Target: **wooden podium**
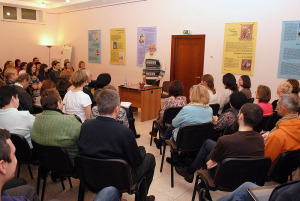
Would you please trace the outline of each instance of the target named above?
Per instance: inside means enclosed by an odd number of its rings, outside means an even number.
[[[119,94],[122,101],[127,102],[131,102],[133,107],[136,107],[141,109],[141,122],[157,118],[158,112],[160,108],[161,104],[161,87],[157,86],[146,86],[142,89],[140,89],[139,85],[134,85],[126,86],[123,85],[119,86]]]

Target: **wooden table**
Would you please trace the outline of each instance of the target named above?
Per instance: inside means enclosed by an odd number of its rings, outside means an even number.
[[[157,118],[158,112],[160,108],[161,104],[161,87],[157,86],[146,86],[142,89],[140,89],[139,85],[134,85],[126,86],[123,85],[119,86],[119,94],[122,101],[127,102],[131,102],[133,107],[136,107],[141,109],[141,122]]]

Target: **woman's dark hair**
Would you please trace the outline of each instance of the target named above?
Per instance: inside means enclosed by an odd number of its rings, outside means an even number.
[[[172,96],[176,97],[178,96],[182,96],[183,94],[183,86],[181,82],[182,81],[175,80],[170,84],[169,89],[169,95]]]
[[[101,73],[97,78],[96,84],[97,82],[97,88],[103,88],[109,84],[110,84],[111,80],[111,77],[109,73]]]
[[[216,89],[214,87],[214,80],[213,76],[209,74],[206,74],[202,76],[202,81],[204,81],[208,84],[207,85],[209,88],[213,93],[214,94],[216,94]]]
[[[251,81],[249,76],[247,75],[242,75],[241,78],[243,81],[243,83],[242,87],[248,89],[252,88],[251,87]]]
[[[47,64],[41,64],[39,72],[39,74],[46,75],[44,74],[48,72],[44,72],[46,71],[44,69],[48,67]]]
[[[260,102],[268,103],[270,101],[271,97],[271,92],[270,88],[264,85],[259,85],[257,91],[259,103]]]
[[[32,73],[31,68],[32,70],[32,67],[36,64],[32,62],[29,62],[27,65],[26,73],[27,73],[31,76],[36,75],[36,72]]]
[[[53,89],[54,88],[55,89],[56,88],[56,84],[51,80],[44,80],[42,83],[42,85],[40,91],[41,96],[45,90],[49,89]]]
[[[225,85],[225,89],[229,89],[234,92],[238,90],[237,84],[236,83],[236,79],[234,75],[230,73],[228,73],[224,75],[223,78],[223,84]]]
[[[287,82],[288,82],[292,85],[293,89],[291,93],[298,95],[300,90],[299,86],[299,82],[295,79],[288,79]]]
[[[18,64],[18,63],[20,60],[21,59],[16,59],[15,62],[15,67],[19,67]]]
[[[44,110],[46,110],[57,109],[58,105],[58,101],[59,103],[61,100],[61,98],[58,92],[55,88],[51,89],[47,89],[42,93],[41,98],[41,104]]]
[[[23,68],[27,63],[28,62],[23,62],[20,64],[20,68],[23,69]]]

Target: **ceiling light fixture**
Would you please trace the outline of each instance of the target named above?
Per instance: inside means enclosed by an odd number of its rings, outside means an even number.
[[[41,7],[44,8],[45,8],[45,4],[46,3],[42,2]]]
[[[10,12],[7,12],[7,16],[10,16]]]
[[[66,4],[67,2],[69,5],[70,1],[71,0],[66,0]]]

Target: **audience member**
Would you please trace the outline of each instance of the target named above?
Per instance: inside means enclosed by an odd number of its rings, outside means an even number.
[[[19,75],[24,74],[22,73],[26,73],[27,66],[27,62],[22,62],[20,65],[21,72],[20,70]]]
[[[37,76],[40,81],[43,82],[45,80],[49,80],[50,78],[50,76],[48,72],[49,68],[47,64],[41,64],[39,71],[39,72],[38,76]]]
[[[94,99],[96,102],[95,98],[101,91],[105,86],[109,85],[111,81],[111,77],[109,73],[102,73],[97,77],[96,86],[97,88],[95,89],[94,94]]]
[[[56,85],[57,85],[56,87],[62,99],[63,100],[66,93],[67,93],[68,89],[72,84],[71,81],[71,76],[72,78],[71,72],[67,71],[62,71],[60,75],[60,79],[57,83]]]
[[[192,164],[188,168],[184,168],[176,167],[176,171],[182,176],[184,177],[187,182],[192,183],[195,171],[201,167],[205,167],[210,170],[223,160],[227,158],[259,158],[264,157],[264,141],[262,136],[258,133],[253,131],[253,127],[257,125],[261,120],[263,116],[263,111],[258,105],[250,103],[245,103],[241,109],[238,116],[239,131],[231,135],[225,135],[219,138],[217,142],[209,139],[205,141],[200,150],[196,158]]]
[[[46,146],[55,146],[62,147],[66,148],[72,160],[78,153],[78,149],[76,144],[79,138],[80,129],[81,125],[74,115],[66,115],[62,113],[63,103],[56,89],[48,89],[44,91],[41,97],[41,103],[43,108],[43,112],[37,115],[31,131],[31,137],[33,141],[39,144]]]
[[[18,71],[14,68],[7,68],[4,73],[5,82],[7,85],[11,85],[15,84],[15,82],[18,76]]]
[[[34,57],[32,62],[34,63],[39,62],[39,58],[38,57]]]
[[[41,64],[41,62],[35,62],[36,68],[36,76],[38,76],[40,70]]]
[[[208,91],[210,96],[210,100],[209,104],[218,104],[218,95],[215,88],[214,87],[214,80],[213,76],[209,74],[206,74],[202,76],[201,80],[201,84],[205,86],[206,87]]]
[[[54,61],[52,65],[52,69],[49,73],[50,75],[50,79],[55,83],[57,83],[59,80],[61,71],[60,67],[61,69],[61,65],[60,62],[55,61],[55,63]]]
[[[4,73],[7,68],[14,68],[14,66],[13,62],[8,60],[8,61],[5,62],[3,70],[1,74],[1,79],[4,80]]]
[[[238,90],[236,82],[236,79],[234,75],[230,73],[228,73],[223,76],[223,81],[222,79],[225,89],[221,95],[219,99],[220,109],[219,108],[219,113],[220,115],[222,111],[224,106],[228,103],[229,103],[229,98],[232,93],[237,91]]]
[[[41,81],[37,78],[36,74],[37,68],[35,64],[36,63],[30,62],[29,62],[27,66],[26,72],[30,75],[30,79],[31,81],[29,86],[30,92],[33,97],[38,97],[40,94],[40,89],[42,85]]]
[[[83,122],[86,120],[90,119],[91,115],[91,106],[92,102],[89,96],[83,92],[83,87],[86,86],[87,78],[86,72],[81,70],[77,70],[79,71],[74,72],[72,77],[71,80],[75,88],[67,92],[63,100],[64,106],[64,112],[70,114],[74,114],[80,117],[81,121]]]
[[[278,86],[277,89],[277,93],[280,97],[283,94],[287,93],[291,93],[293,89],[293,87],[289,82],[285,81],[281,81]],[[278,99],[276,101],[275,99],[272,103],[273,109],[275,112],[275,110],[277,106]]]
[[[72,75],[74,71],[72,69],[71,63],[68,61],[64,63],[64,70],[62,71],[69,71]]]
[[[21,72],[20,63],[21,65],[21,60],[20,59],[16,59],[15,62],[15,68],[19,74],[20,70]]]
[[[288,82],[292,85],[293,89],[291,93],[295,94],[295,95],[299,96],[299,94],[300,88],[298,80],[294,79],[288,79],[287,82]]]
[[[265,116],[272,115],[273,113],[273,107],[269,102],[271,98],[271,92],[270,88],[264,85],[259,85],[256,92],[256,99],[258,99],[258,103],[257,104],[263,109],[264,113],[263,115]]]
[[[251,87],[251,81],[249,76],[247,75],[243,75],[239,78],[238,82],[239,88],[240,86],[240,91],[244,93],[246,95],[247,99],[251,99],[252,95],[252,93],[250,89]]]
[[[78,67],[79,70],[85,70],[85,62],[84,61],[80,61]]]
[[[30,133],[35,119],[36,118],[27,111],[18,111],[19,103],[18,94],[16,89],[12,86],[2,86],[4,87],[0,87],[0,95],[1,93],[0,100],[0,128],[9,130],[12,133],[21,135],[25,137],[25,138],[28,142],[31,148],[32,148]]]
[[[42,86],[40,91],[40,95],[42,95],[43,92],[47,89],[55,89],[56,87],[55,83],[51,80],[45,80],[42,82]],[[35,102],[35,106],[37,106],[41,108],[42,106],[40,100],[41,100],[41,96],[37,97],[36,96]]]

